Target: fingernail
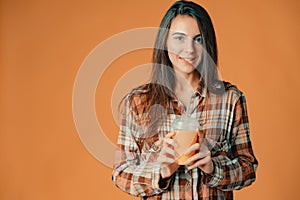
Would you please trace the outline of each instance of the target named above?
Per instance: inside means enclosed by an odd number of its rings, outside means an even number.
[[[184,165],[188,165],[189,161],[190,160],[186,160],[184,163]]]

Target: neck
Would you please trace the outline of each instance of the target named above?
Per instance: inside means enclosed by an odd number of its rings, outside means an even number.
[[[198,87],[200,76],[199,78],[199,74],[195,73],[187,74],[183,74],[185,75],[175,73],[176,82],[175,87],[175,92],[182,91],[187,91],[191,92],[195,91]]]

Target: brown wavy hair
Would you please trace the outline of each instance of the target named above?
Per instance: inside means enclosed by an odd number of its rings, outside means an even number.
[[[218,55],[215,31],[210,16],[204,8],[194,2],[188,1],[177,1],[170,7],[164,16],[160,24],[155,43],[153,52],[152,63],[153,63],[150,84],[147,84],[134,89],[131,93],[129,100],[131,104],[136,96],[135,94],[139,95],[145,91],[146,91],[146,95],[142,95],[143,99],[139,105],[140,111],[136,110],[135,115],[141,115],[141,109],[143,113],[149,113],[150,109],[153,105],[162,105],[163,108],[168,109],[170,101],[174,96],[175,79],[173,67],[168,55],[166,43],[171,24],[174,18],[179,15],[185,15],[193,17],[196,20],[203,39],[203,52],[202,59],[198,66],[195,66],[197,71],[201,77],[200,86],[205,88],[210,92],[224,91],[224,86],[219,79],[217,67],[218,61]],[[141,147],[146,143],[149,148],[157,139],[157,128],[163,120],[160,116],[159,120],[153,119],[141,120],[149,122],[148,126],[149,134],[145,133],[145,137],[139,138]]]
[[[166,106],[171,98],[174,94],[175,80],[172,64],[168,56],[168,52],[166,47],[166,43],[170,27],[173,20],[177,15],[187,15],[192,17],[196,20],[203,39],[203,47],[204,49],[201,62],[196,68],[197,72],[200,74],[201,80],[201,87],[205,87],[212,92],[216,92],[222,88],[222,84],[216,84],[220,83],[217,69],[218,59],[218,55],[215,31],[210,17],[206,10],[196,3],[188,1],[177,1],[170,7],[164,16],[160,24],[160,27],[157,35],[153,52],[152,62],[153,64],[151,78],[151,84],[148,85],[150,93],[149,106],[150,106],[158,102]]]

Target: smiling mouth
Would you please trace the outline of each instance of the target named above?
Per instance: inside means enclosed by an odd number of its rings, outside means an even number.
[[[191,57],[187,58],[179,56],[179,59],[189,64],[193,64],[196,58],[195,57]]]

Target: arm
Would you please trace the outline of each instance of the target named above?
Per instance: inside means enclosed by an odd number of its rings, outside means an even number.
[[[126,192],[132,195],[137,196],[150,196],[158,194],[168,187],[171,178],[161,178],[161,165],[157,162],[158,154],[157,152],[153,152],[141,153],[140,145],[138,144],[134,135],[136,136],[141,128],[136,121],[136,117],[135,112],[132,107],[136,107],[133,100],[130,104],[130,102],[127,97],[125,104],[125,108],[122,114],[122,120],[120,125],[120,129],[118,141],[118,148],[116,154],[116,161],[114,166],[112,178],[117,187]]]
[[[242,94],[236,103],[234,110],[234,119],[231,132],[232,138],[229,151],[232,153],[228,154],[226,152],[220,151],[217,156],[212,156],[212,160],[214,165],[214,171],[211,175],[209,174],[205,174],[203,179],[204,183],[212,187],[217,187],[220,189],[227,191],[229,190],[240,189],[249,185],[255,181],[256,176],[255,174],[258,163],[253,153],[249,132],[249,128],[248,117],[246,107],[246,102],[245,98]]]
[[[119,149],[117,150],[116,157],[116,162],[114,166],[112,179],[113,179],[114,184],[122,190],[132,195],[137,196],[150,196],[161,193],[163,190],[159,188],[160,170],[159,166],[155,165],[155,163],[151,162],[144,161],[140,161],[136,152],[130,152],[131,150],[128,151],[129,147],[124,146],[119,144]]]

